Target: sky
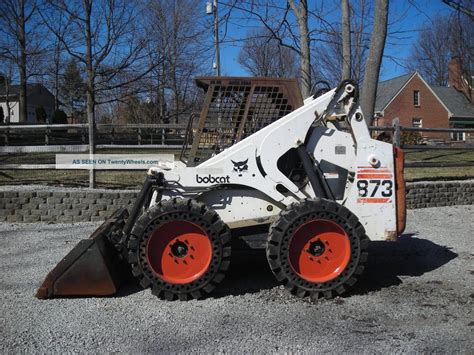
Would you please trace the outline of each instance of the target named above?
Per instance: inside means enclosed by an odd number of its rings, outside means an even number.
[[[386,80],[407,73],[408,69],[404,66],[406,60],[409,56],[411,47],[416,41],[419,29],[423,26],[430,23],[438,15],[444,16],[456,11],[439,0],[391,0],[389,10],[389,35],[387,39],[381,71],[381,80]],[[244,38],[250,27],[258,27],[258,22],[243,21],[243,16],[234,11],[228,24],[227,35],[224,36],[225,29],[221,28],[220,32],[223,39],[221,46],[221,67],[222,75],[237,76],[248,76],[249,74],[237,61],[238,54],[243,43],[240,39]],[[340,21],[339,6],[340,1],[316,0],[319,5],[323,2],[324,6],[333,10],[324,15],[329,21],[334,22]],[[227,12],[225,5],[219,3],[219,16]],[[205,8],[203,4],[203,12]]]

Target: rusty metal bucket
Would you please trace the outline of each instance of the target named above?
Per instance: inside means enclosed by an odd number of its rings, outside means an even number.
[[[111,233],[116,233],[121,231],[128,216],[127,209],[118,209],[87,239],[81,240],[54,268],[47,276],[37,291],[36,298],[43,299],[70,296],[105,296],[115,294],[122,283],[130,274],[127,264],[121,258],[110,239]]]

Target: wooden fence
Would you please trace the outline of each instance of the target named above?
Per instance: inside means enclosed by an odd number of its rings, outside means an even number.
[[[88,124],[58,124],[48,125],[16,125],[0,126],[0,142],[3,137],[3,146],[0,146],[0,152],[11,153],[20,152],[88,152]],[[121,148],[143,148],[143,146],[150,148],[172,149],[181,148],[185,138],[188,124],[130,124],[126,125],[106,124],[97,124],[95,132],[97,148]]]
[[[4,145],[0,147],[0,153],[8,154],[23,153],[71,153],[88,152],[88,124],[57,124],[55,125],[0,125],[0,140],[2,136]],[[152,149],[165,151],[170,150],[181,150],[189,138],[189,124],[131,124],[127,125],[97,124],[96,129],[96,149],[120,150]],[[404,127],[399,125],[396,119],[393,126],[369,126],[370,131],[390,132],[393,144],[407,150],[474,150],[474,141],[444,143],[416,145],[402,145],[402,132],[468,133],[474,135],[474,129],[438,128],[426,128]],[[414,168],[421,167],[449,167],[474,166],[474,161],[462,162],[408,162],[405,166]],[[55,164],[0,164],[0,169],[8,170],[27,169],[55,169]]]

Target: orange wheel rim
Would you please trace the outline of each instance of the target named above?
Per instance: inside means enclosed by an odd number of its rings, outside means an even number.
[[[185,220],[177,220],[164,223],[154,230],[146,245],[146,259],[150,267],[155,274],[165,282],[176,284],[186,284],[194,281],[203,275],[207,270],[210,264],[212,256],[212,245],[207,234],[200,226]]]
[[[318,219],[309,221],[297,228],[290,240],[289,249],[289,262],[292,269],[302,278],[307,281],[315,283],[323,283],[334,279],[340,275],[348,265],[351,254],[351,248],[349,238],[346,232],[336,223],[330,220],[324,219]]]

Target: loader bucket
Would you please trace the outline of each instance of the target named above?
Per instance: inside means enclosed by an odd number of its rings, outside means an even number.
[[[122,229],[128,214],[127,209],[118,209],[87,239],[81,240],[54,268],[47,276],[37,291],[36,297],[41,299],[70,296],[105,296],[115,294],[129,273],[126,262],[120,260],[119,254],[109,240],[109,235]]]

